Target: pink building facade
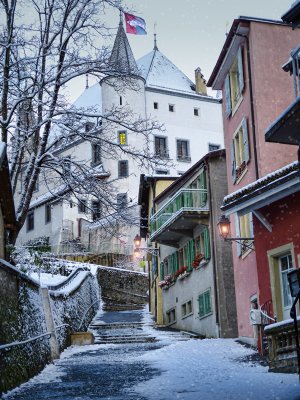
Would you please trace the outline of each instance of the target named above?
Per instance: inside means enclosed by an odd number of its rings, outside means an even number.
[[[288,49],[296,46],[299,41],[298,33],[291,30],[289,26],[278,21],[241,17],[234,21],[208,83],[214,90],[222,90],[223,98],[223,114],[224,136],[227,159],[228,193],[232,193],[246,186],[267,174],[290,163],[296,159],[295,152],[292,146],[265,142],[265,130],[293,99],[293,84],[292,79],[288,80],[286,75],[281,68],[288,58]],[[251,325],[249,315],[251,308],[257,308],[261,306],[259,297],[260,287],[264,285],[264,277],[258,277],[255,251],[246,246],[232,242],[239,338],[253,345],[258,345],[258,333],[256,327]],[[228,212],[224,210],[231,221],[231,237],[253,237],[253,217],[251,212],[246,214]]]

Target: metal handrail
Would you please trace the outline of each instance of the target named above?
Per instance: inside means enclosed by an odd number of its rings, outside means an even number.
[[[28,343],[35,341],[47,336],[51,337],[52,334],[57,330],[63,327],[67,326],[71,327],[71,325],[69,324],[62,324],[62,325],[55,327],[54,331],[47,332],[37,336],[27,339],[23,341],[18,341],[3,345],[0,345],[0,351],[3,350],[7,350],[13,347],[14,347],[27,344]]]

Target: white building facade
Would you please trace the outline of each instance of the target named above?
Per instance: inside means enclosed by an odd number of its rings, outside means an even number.
[[[142,119],[153,118],[164,126],[163,130],[154,132],[145,149],[142,135],[125,129],[116,123],[109,126],[111,140],[120,146],[118,159],[102,152],[89,142],[82,140],[70,141],[70,145],[60,149],[55,149],[56,154],[61,153],[61,157],[71,158],[70,167],[72,169],[72,160],[81,160],[89,166],[96,179],[107,179],[114,180],[117,193],[115,213],[118,207],[128,207],[133,215],[139,216],[139,208],[137,204],[140,173],[178,176],[182,174],[209,151],[224,148],[221,107],[220,101],[206,95],[206,87],[200,69],[195,70],[197,86],[158,50],[156,43],[153,50],[139,60],[135,61],[122,24],[120,23],[109,63],[117,70],[130,71],[135,88],[123,87],[120,79],[117,90],[115,84],[119,78],[111,74],[93,86],[86,88],[72,107],[82,108],[93,106],[99,114],[104,114],[114,107],[126,107],[131,110],[134,116]],[[124,228],[120,223],[121,237],[107,239],[105,251],[99,241],[99,231],[105,224],[97,224],[96,220],[107,218],[107,211],[101,212],[101,199],[91,198],[87,192],[75,197],[70,193],[69,197],[57,197],[61,188],[54,184],[49,192],[49,185],[44,185],[40,175],[40,184],[32,199],[28,218],[19,235],[18,243],[24,243],[41,236],[48,237],[54,252],[67,251],[61,243],[73,240],[82,244],[85,249],[97,254],[104,251],[126,254],[132,253],[133,238],[138,230],[137,226]],[[147,151],[162,161],[160,166],[150,171],[147,166],[141,167],[134,159],[127,156],[121,149],[127,146],[134,147],[141,152]],[[109,242],[113,248],[106,248]]]

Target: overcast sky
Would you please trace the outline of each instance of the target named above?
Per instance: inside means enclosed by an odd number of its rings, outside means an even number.
[[[122,0],[122,5],[130,8],[134,14],[145,19],[147,27],[147,35],[138,36],[130,34],[128,36],[135,58],[139,58],[153,49],[153,40],[154,26],[156,22],[157,41],[159,50],[163,53],[194,82],[194,71],[198,66],[202,69],[205,79],[208,80],[225,40],[225,35],[229,30],[234,19],[242,15],[280,20],[281,15],[287,11],[293,1],[289,0]],[[72,98],[76,98],[85,87],[85,82],[84,79],[72,89]],[[118,26],[119,17],[117,12],[111,17],[110,25]]]

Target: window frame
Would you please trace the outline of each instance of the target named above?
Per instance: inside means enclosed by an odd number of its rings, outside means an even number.
[[[121,178],[127,178],[129,175],[129,165],[128,160],[119,160],[118,163],[118,177]]]
[[[158,157],[162,159],[168,159],[169,157],[168,145],[168,141],[166,136],[154,136],[154,153],[155,157]],[[163,147],[162,144],[162,143],[164,143]]]
[[[242,95],[245,87],[244,83],[243,62],[244,55],[242,46],[240,46],[234,59],[225,78],[224,84],[225,100],[225,114],[227,118],[233,115],[238,108],[242,100]]]
[[[176,307],[173,307],[166,311],[167,323],[167,325],[172,325],[176,323],[177,322]],[[174,315],[174,319],[170,317],[172,316]]]
[[[100,143],[91,143],[91,151],[92,155],[91,159],[92,159],[91,165],[94,166],[98,165],[102,163],[101,147]]]
[[[27,212],[26,223],[26,231],[29,232],[33,231],[34,229],[34,210]]]
[[[173,104],[169,103],[168,106],[169,112],[170,112],[174,113],[175,111],[175,104]]]
[[[220,144],[208,143],[208,152],[215,151],[219,150],[221,147],[221,145]],[[210,148],[212,147],[216,147],[214,149]]]
[[[46,204],[45,207],[45,224],[47,224],[51,222],[52,216],[52,208],[51,204]]]
[[[190,141],[186,139],[176,139],[176,147],[177,157],[177,161],[187,162],[191,162],[190,149]],[[182,151],[183,148],[181,148],[181,150],[182,154],[180,154],[179,150],[179,146],[183,147],[183,143],[186,147],[184,151]],[[185,151],[187,153],[184,155]]]
[[[190,299],[181,304],[181,319],[184,319],[192,315],[193,315],[193,303],[192,299]],[[188,304],[190,304],[190,309],[188,309]],[[185,312],[183,312],[184,310],[185,308]]]
[[[247,119],[244,117],[238,127],[234,133],[231,144],[230,150],[231,154],[232,171],[232,180],[233,184],[239,183],[245,173],[247,169],[247,165],[250,160],[250,149],[248,129]]]
[[[118,130],[117,134],[118,136],[118,143],[120,146],[124,146],[128,145],[128,138],[127,131],[125,130]],[[124,136],[125,137],[125,141],[120,137]]]
[[[194,107],[194,116],[199,117],[200,115],[200,109],[196,107]]]
[[[99,220],[102,216],[102,211],[101,202],[98,200],[92,200],[91,205],[91,210],[92,220],[93,222]],[[97,203],[98,207],[96,208],[95,206]]]
[[[87,200],[85,199],[78,199],[78,213],[83,213],[83,214],[87,212]]]

